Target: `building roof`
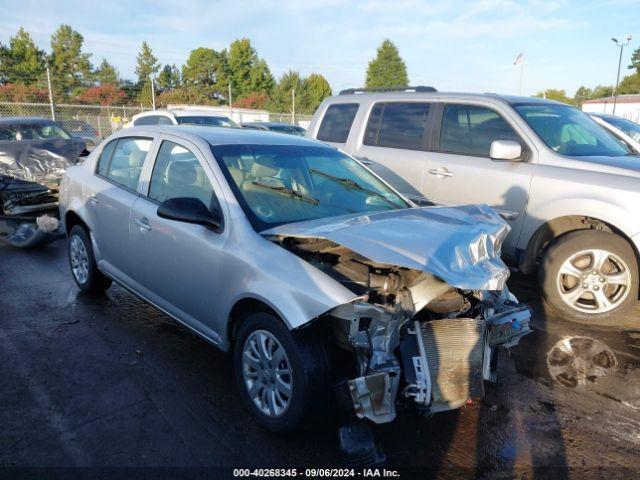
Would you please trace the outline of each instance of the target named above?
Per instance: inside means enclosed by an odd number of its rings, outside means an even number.
[[[620,94],[617,98],[616,103],[640,103],[640,94]],[[596,99],[587,100],[582,103],[592,104],[597,103],[613,103],[615,98],[614,96],[605,97]]]

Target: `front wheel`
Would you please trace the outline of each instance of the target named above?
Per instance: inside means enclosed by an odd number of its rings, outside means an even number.
[[[570,320],[591,324],[616,325],[628,324],[629,320],[625,314],[637,304],[638,284],[638,269],[636,257],[632,248],[623,238],[611,233],[592,230],[583,230],[569,233],[559,238],[546,252],[539,272],[543,299],[547,305]]]
[[[290,432],[298,428],[305,422],[327,412],[328,404],[327,399],[330,394],[328,376],[328,357],[322,340],[314,329],[308,328],[298,332],[290,332],[279,319],[268,313],[255,313],[243,320],[238,329],[234,349],[234,368],[236,380],[242,401],[259,423],[268,429],[278,433]]]

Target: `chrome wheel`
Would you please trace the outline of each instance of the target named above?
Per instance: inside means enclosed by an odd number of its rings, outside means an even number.
[[[587,313],[603,313],[611,310],[622,304],[629,294],[632,281],[631,271],[624,261],[618,256],[606,250],[598,249],[590,249],[575,253],[564,262],[558,271],[557,282],[558,290],[563,301],[572,308]]]
[[[292,372],[289,360],[283,347],[274,335],[265,330],[256,330],[249,335],[244,344],[242,354],[242,372],[245,386],[253,403],[265,415],[272,417],[278,417],[284,414],[290,405],[292,397]]]
[[[70,240],[70,245],[69,243],[71,267],[74,277],[79,284],[83,285],[87,282],[89,274],[89,258],[87,250],[84,243],[81,238],[76,235],[73,235]]]

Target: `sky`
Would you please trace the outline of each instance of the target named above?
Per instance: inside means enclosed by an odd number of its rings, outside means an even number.
[[[431,85],[442,91],[490,92],[518,94],[521,69],[512,63],[519,53],[524,52],[522,94],[530,95],[547,88],[564,89],[571,96],[580,85],[615,84],[619,50],[610,39],[634,35],[630,48],[624,48],[623,75],[630,73],[626,68],[633,48],[640,46],[640,0],[521,0],[483,0],[472,2],[453,0],[278,0],[209,0],[66,1],[0,0],[0,42],[6,43],[21,25],[29,32],[40,47],[49,51],[51,35],[61,23],[69,24],[85,37],[84,51],[93,54],[91,60],[96,66],[104,57],[117,67],[122,77],[135,79],[135,58],[143,39],[148,42],[161,63],[182,65],[192,49],[203,46],[220,50],[236,38],[247,37],[277,77],[289,69],[298,70],[304,75],[315,72],[325,75],[334,91],[363,85],[367,66],[383,39],[389,38],[396,44],[407,66],[411,85]]]

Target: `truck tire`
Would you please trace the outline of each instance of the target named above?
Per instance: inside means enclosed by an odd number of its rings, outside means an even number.
[[[562,236],[550,246],[545,255],[539,270],[539,279],[544,303],[552,310],[569,320],[592,325],[609,325],[616,326],[629,325],[638,321],[630,318],[629,311],[637,304],[638,294],[638,268],[636,256],[632,248],[626,240],[616,234],[594,230],[579,230]]]
[[[320,415],[326,415],[329,407],[330,390],[328,354],[324,342],[312,327],[290,332],[281,321],[271,314],[261,312],[250,315],[240,323],[235,340],[233,356],[234,371],[239,392],[243,403],[257,421],[264,427],[276,433],[287,433],[298,429],[305,423],[309,423]]]
[[[90,239],[85,229],[80,225],[74,225],[69,234],[68,243],[69,261],[73,277],[80,291],[84,293],[99,293],[104,291],[111,285],[112,281],[101,272],[97,267],[94,256]]]

